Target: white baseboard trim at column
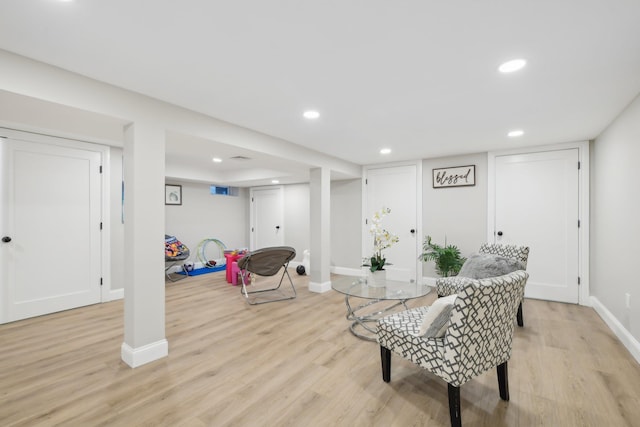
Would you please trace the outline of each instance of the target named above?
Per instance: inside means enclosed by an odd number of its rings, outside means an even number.
[[[597,298],[592,296],[590,299],[593,308],[621,342],[628,350],[638,363],[640,363],[640,343],[631,334]]]
[[[162,358],[168,356],[168,341],[165,339],[137,348],[133,348],[124,342],[121,347],[121,358],[128,365],[133,368],[143,365]]]
[[[327,292],[331,290],[331,281],[329,281],[321,283],[311,282],[310,280],[308,287],[309,291],[318,293],[322,293]]]
[[[122,288],[118,289],[112,289],[109,293],[109,301],[112,301],[122,299],[124,298],[124,289]]]

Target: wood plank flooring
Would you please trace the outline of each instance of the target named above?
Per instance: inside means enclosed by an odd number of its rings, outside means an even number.
[[[392,356],[391,383],[385,384],[381,378],[379,346],[356,338],[348,330],[343,296],[333,291],[318,295],[307,290],[307,277],[294,275],[298,299],[249,307],[237,288],[226,284],[223,271],[166,284],[166,334],[169,344],[169,357],[135,369],[128,368],[119,358],[123,336],[123,302],[117,301],[7,324],[0,326],[0,426],[449,426],[446,383],[398,356]],[[461,387],[463,426],[640,426],[640,367],[591,308],[533,300],[524,301],[525,328],[516,328],[513,356],[509,363],[510,402],[500,401],[495,369]],[[434,294],[411,302],[412,306],[431,303]]]

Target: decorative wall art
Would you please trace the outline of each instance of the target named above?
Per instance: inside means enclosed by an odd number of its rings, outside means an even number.
[[[463,166],[434,169],[432,170],[433,176],[433,188],[442,188],[468,186],[475,186],[475,165]]]
[[[175,185],[165,184],[165,205],[182,205],[182,185]]]

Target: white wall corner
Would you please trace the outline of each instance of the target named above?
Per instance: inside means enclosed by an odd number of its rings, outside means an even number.
[[[628,350],[638,363],[640,363],[640,343],[631,334],[614,316],[596,297],[592,296],[590,299],[593,308],[622,343]]]
[[[121,359],[131,367],[135,368],[162,358],[168,356],[168,341],[164,339],[141,347],[133,348],[124,342],[121,347]]]
[[[331,281],[327,281],[322,283],[312,282],[310,280],[308,287],[309,291],[319,293],[323,293],[327,292],[331,290]]]

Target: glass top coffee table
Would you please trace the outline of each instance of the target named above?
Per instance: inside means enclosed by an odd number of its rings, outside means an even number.
[[[345,302],[347,309],[346,319],[351,320],[350,330],[357,337],[371,341],[375,341],[375,324],[381,316],[399,306],[408,309],[406,304],[408,300],[425,296],[433,290],[431,285],[386,280],[383,286],[374,286],[367,284],[366,277],[348,276],[335,276],[332,280],[332,289],[341,293],[345,294]],[[354,307],[351,303],[351,298],[356,298],[370,300]]]

